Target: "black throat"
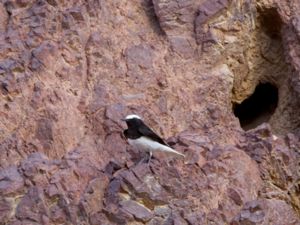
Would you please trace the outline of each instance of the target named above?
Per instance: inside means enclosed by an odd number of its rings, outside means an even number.
[[[128,129],[124,130],[124,136],[128,139],[137,139],[144,135],[142,135],[139,131],[139,127],[141,126],[144,126],[143,122],[141,120],[134,118],[135,119],[131,119],[125,122],[127,123]]]

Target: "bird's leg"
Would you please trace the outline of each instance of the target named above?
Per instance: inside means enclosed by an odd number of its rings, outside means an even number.
[[[150,161],[152,157],[152,151],[149,151],[149,154],[148,165],[150,164]]]
[[[147,162],[147,155],[143,157],[137,164],[138,165],[145,162],[146,160]],[[149,165],[150,158],[148,158],[148,163]],[[150,151],[149,152],[150,154]],[[152,155],[152,154],[151,153],[151,155]],[[151,157],[151,156],[150,155],[150,157]]]
[[[144,162],[145,160],[145,158],[143,158],[136,164],[138,165]]]

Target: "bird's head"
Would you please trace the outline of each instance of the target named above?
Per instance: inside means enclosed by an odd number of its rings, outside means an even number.
[[[131,115],[128,115],[123,119],[120,120],[125,121],[128,127],[132,127],[137,126],[142,123],[143,123],[142,118],[137,115],[133,114],[129,114]]]

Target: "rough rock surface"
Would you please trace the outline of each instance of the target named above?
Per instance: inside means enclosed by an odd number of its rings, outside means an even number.
[[[247,225],[251,224],[300,225],[300,18],[300,3],[296,0],[285,1],[273,0],[151,0],[114,1],[96,0],[79,1],[41,0],[1,0],[0,8],[0,224],[104,224],[190,225],[213,224]],[[145,154],[128,146],[121,134],[126,125],[119,120],[129,113],[137,113],[175,148],[187,155],[184,160],[160,153],[156,154],[149,166],[145,163],[138,163]],[[263,82],[270,82],[278,88],[278,106],[268,122],[251,125],[256,128],[244,132],[233,112],[232,105],[240,103],[253,93],[257,84]]]

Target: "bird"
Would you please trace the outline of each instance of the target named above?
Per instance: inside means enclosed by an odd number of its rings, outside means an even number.
[[[149,156],[148,165],[150,162],[151,158],[154,151],[168,152],[171,153],[185,157],[185,155],[173,149],[158,135],[150,128],[145,124],[140,116],[134,114],[130,114],[125,117],[125,118],[120,120],[127,122],[126,123],[128,128],[123,131],[123,133],[129,144],[134,147],[143,151],[149,152]]]

